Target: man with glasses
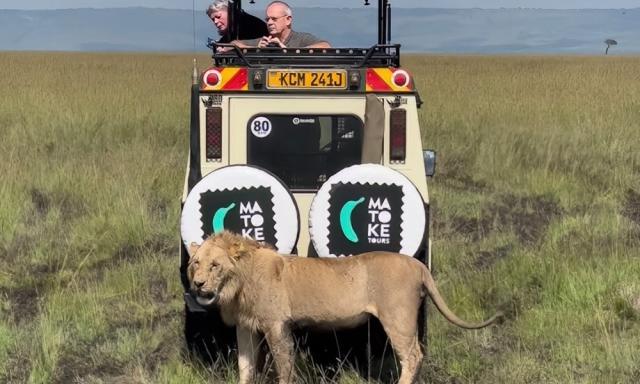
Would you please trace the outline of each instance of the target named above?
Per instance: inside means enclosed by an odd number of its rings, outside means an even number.
[[[299,32],[292,30],[292,11],[288,4],[283,1],[273,1],[267,6],[265,19],[269,34],[257,39],[237,41],[233,43],[242,48],[249,47],[278,47],[282,48],[293,47],[318,48],[327,48],[331,47],[328,42],[318,38],[309,33]]]

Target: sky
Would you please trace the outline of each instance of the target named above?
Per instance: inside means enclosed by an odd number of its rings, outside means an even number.
[[[640,8],[640,0],[390,0],[393,7],[422,7],[445,8],[537,8],[560,9],[580,9],[589,8],[600,9],[623,8]],[[76,8],[100,8],[140,6],[145,7],[185,9],[192,9],[195,3],[196,10],[205,9],[208,3],[206,0],[59,0],[0,0],[0,9],[53,9]],[[288,0],[292,8],[320,6],[325,7],[361,7],[365,0]],[[269,0],[256,0],[256,5],[250,5],[248,0],[243,0],[246,9],[262,10]],[[369,0],[372,5],[377,5],[378,0]]]

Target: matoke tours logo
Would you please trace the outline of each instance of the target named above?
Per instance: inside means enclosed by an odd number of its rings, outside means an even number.
[[[401,249],[401,221],[403,192],[401,186],[391,185],[338,183],[332,187],[329,200],[329,248],[333,253],[348,255],[373,250],[381,250],[397,252]]]
[[[216,191],[207,191],[201,194],[200,200],[202,223],[202,229],[205,234],[213,234],[228,230],[259,241],[263,241],[272,244],[276,244],[276,236],[273,203],[273,196],[270,187],[253,187],[246,188]]]

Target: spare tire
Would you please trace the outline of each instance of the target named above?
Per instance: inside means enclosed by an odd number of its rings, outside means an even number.
[[[418,190],[408,178],[396,170],[378,164],[361,164],[346,168],[330,177],[322,186],[312,202],[309,217],[309,230],[312,243],[319,256],[324,257],[346,256],[369,251],[389,251],[415,256],[424,241],[426,218],[423,200]]]
[[[201,244],[209,235],[228,230],[273,245],[279,253],[290,254],[294,250],[299,234],[299,218],[297,205],[292,195],[283,182],[270,172],[254,166],[244,165],[232,165],[217,169],[204,177],[190,191],[184,203],[181,218],[181,235],[187,251],[191,243]]]

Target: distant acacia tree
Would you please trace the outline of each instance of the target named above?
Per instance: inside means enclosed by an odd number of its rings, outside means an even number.
[[[604,43],[607,45],[605,52],[605,55],[607,55],[609,50],[610,46],[613,46],[618,44],[616,40],[610,39],[606,39]]]

